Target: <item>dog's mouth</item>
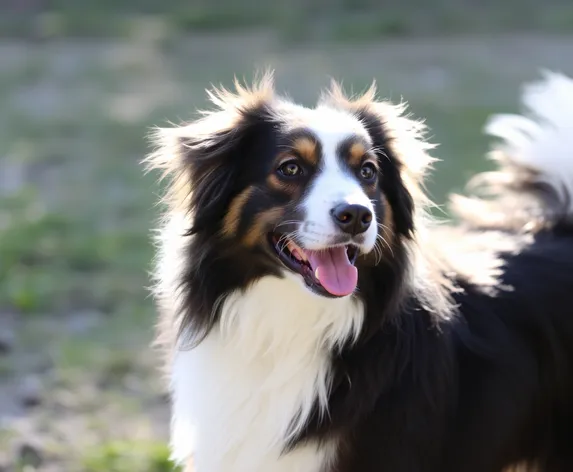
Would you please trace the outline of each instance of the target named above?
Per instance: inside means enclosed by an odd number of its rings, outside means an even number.
[[[352,294],[356,288],[358,279],[358,271],[354,264],[359,252],[357,247],[353,245],[338,245],[319,250],[306,250],[283,234],[271,233],[269,236],[270,242],[280,261],[290,270],[301,275],[309,288],[318,294],[329,297],[342,297]]]

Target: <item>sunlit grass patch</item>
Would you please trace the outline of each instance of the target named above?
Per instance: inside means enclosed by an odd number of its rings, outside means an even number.
[[[169,459],[169,451],[165,444],[161,443],[147,442],[109,442],[97,446],[87,451],[85,456],[82,461],[82,472],[175,472],[179,470],[173,464]]]

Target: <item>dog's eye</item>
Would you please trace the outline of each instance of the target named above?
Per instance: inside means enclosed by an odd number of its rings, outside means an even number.
[[[302,175],[303,173],[302,169],[300,165],[293,161],[288,161],[281,164],[278,169],[278,172],[282,175],[286,177],[296,177]]]
[[[371,181],[375,179],[377,174],[376,168],[375,167],[373,163],[367,162],[361,167],[360,171],[360,175],[363,180],[367,181]]]

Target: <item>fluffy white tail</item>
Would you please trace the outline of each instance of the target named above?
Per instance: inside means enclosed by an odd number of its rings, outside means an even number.
[[[551,187],[568,213],[573,214],[573,143],[573,80],[559,73],[545,72],[543,79],[525,86],[522,97],[522,102],[525,107],[524,115],[493,115],[485,126],[485,133],[502,139],[492,155],[495,159],[500,150],[506,163],[529,169],[536,173],[539,183],[545,183]]]
[[[469,198],[456,195],[452,197],[452,211],[468,223],[475,226],[513,230],[530,229],[553,224],[573,216],[573,80],[559,73],[545,72],[541,80],[525,86],[522,95],[523,115],[502,114],[491,116],[485,127],[485,133],[500,139],[493,147],[489,156],[498,163],[498,171],[479,174],[468,184],[475,196]]]

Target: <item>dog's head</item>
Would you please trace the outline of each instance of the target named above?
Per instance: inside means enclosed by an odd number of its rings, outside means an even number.
[[[419,139],[420,125],[403,117],[401,108],[376,100],[373,88],[357,99],[347,98],[336,84],[324,95],[316,108],[305,108],[275,96],[270,78],[266,76],[251,89],[236,85],[236,92],[212,91],[209,96],[217,108],[192,124],[159,132],[163,145],[152,157],[152,163],[167,170],[174,178],[170,199],[174,209],[191,212],[191,258],[187,275],[190,279],[202,269],[200,277],[217,276],[217,283],[202,280],[202,287],[218,286],[207,303],[219,295],[244,286],[265,275],[295,277],[310,291],[322,297],[346,297],[356,292],[360,270],[391,260],[402,244],[414,235],[416,205],[420,196],[417,183],[429,159],[426,153],[427,146]]]

